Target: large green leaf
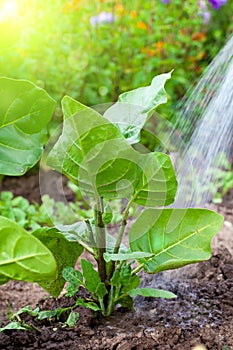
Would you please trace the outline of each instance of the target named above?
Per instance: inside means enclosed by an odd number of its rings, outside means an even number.
[[[116,125],[120,130],[129,143],[137,143],[140,139],[140,131],[153,112],[159,105],[167,102],[167,95],[164,86],[167,80],[171,78],[171,72],[156,76],[152,81],[151,85],[144,87],[138,88],[134,90],[124,93],[120,95],[117,103],[112,106],[105,112],[104,117],[106,118]]]
[[[1,281],[3,276],[9,279],[22,280],[32,282],[38,282],[48,280],[54,280],[56,277],[57,269],[56,262],[51,252],[36,238],[25,231],[22,227],[8,219],[0,217],[0,269]]]
[[[43,145],[45,142],[45,132],[43,131],[37,134],[32,134],[34,135],[24,133],[12,125],[8,126],[0,129],[0,155],[1,159],[0,166],[0,174],[13,176],[17,176],[22,175],[25,173],[37,163],[41,157],[43,150]]]
[[[140,172],[138,175],[138,181],[134,188],[134,202],[144,206],[156,207],[159,206],[166,206],[174,202],[175,197],[177,188],[177,182],[173,166],[171,160],[169,156],[165,154],[157,152],[153,152],[155,153],[143,154],[141,155],[138,161],[138,165],[140,168]]]
[[[55,107],[55,102],[47,93],[47,92],[28,81],[11,79],[2,77],[0,80],[0,96],[1,100],[0,109],[0,128],[13,124],[24,133],[31,134],[39,133],[43,129],[44,129],[50,120]]]
[[[177,268],[192,263],[209,259],[211,255],[211,241],[214,235],[221,229],[223,221],[223,217],[217,213],[204,209],[148,209],[143,212],[132,226],[129,232],[130,249],[135,252],[142,251],[154,254],[151,258],[138,259],[139,263],[142,264],[146,272],[151,273],[156,273],[164,270]]]
[[[95,111],[79,103],[68,97],[65,97],[62,102],[64,114],[64,122],[63,131],[61,136],[48,156],[47,160],[47,164],[64,173],[86,193],[92,196],[99,195],[106,198],[126,198],[134,197],[134,201],[141,205],[158,206],[167,205],[173,202],[176,190],[176,181],[174,171],[170,159],[167,155],[158,153],[150,154],[141,154],[133,149],[121,134],[117,127],[104,118]]]
[[[7,282],[11,279],[1,274],[0,275],[0,285],[7,283]]]
[[[62,272],[64,268],[69,267],[73,267],[77,261],[78,257],[83,253],[83,247],[79,243],[75,242],[71,242],[67,240],[63,234],[59,232],[56,228],[40,228],[31,234],[41,241],[52,253],[56,261],[57,265],[57,274],[56,278],[52,281],[43,281],[39,283],[41,286],[53,296],[57,297],[61,292],[63,288],[66,281],[63,277]]]
[[[37,163],[41,156],[43,150],[43,146],[46,140],[46,127],[52,116],[56,103],[43,89],[39,88],[30,82],[23,80],[17,80],[5,78],[0,78],[0,155],[1,161],[0,170],[0,174],[14,176],[23,174]]]
[[[137,161],[139,154],[130,147],[116,126],[111,123],[100,115],[95,111],[66,96],[62,101],[62,105],[64,113],[64,122],[62,134],[47,158],[47,164],[64,173],[75,183],[79,185],[80,189],[93,196],[98,194],[107,198],[123,197],[127,196],[129,189],[137,179]],[[123,182],[119,189],[119,184],[121,180],[127,180],[127,182]]]
[[[106,161],[105,165],[96,172],[96,178],[97,190],[100,195],[106,198],[125,198],[133,198],[133,201],[140,205],[153,207],[162,206],[166,206],[174,202],[177,188],[177,182],[173,166],[170,157],[165,154],[156,152],[145,154],[141,154],[129,148],[126,152],[118,152],[118,145],[113,140],[108,143],[105,148],[100,151],[103,158],[108,154],[111,158],[117,157],[115,161]],[[91,168],[92,173],[93,175],[95,169]],[[83,181],[85,181],[86,176],[83,176]],[[112,150],[111,155],[110,150]]]

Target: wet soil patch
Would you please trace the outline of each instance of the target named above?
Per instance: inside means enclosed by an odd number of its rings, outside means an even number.
[[[168,289],[176,294],[178,299],[168,300],[137,297],[134,312],[119,309],[110,318],[94,317],[93,312],[80,307],[76,309],[80,314],[80,318],[74,329],[64,328],[53,320],[49,321],[38,321],[27,315],[24,320],[37,327],[41,332],[29,331],[8,331],[0,335],[0,349],[68,349],[109,349],[113,350],[128,349],[156,349],[160,350],[169,349],[192,349],[195,345],[202,344],[208,349],[215,349],[228,350],[233,349],[233,267],[232,255],[225,249],[220,249],[209,261],[183,268],[178,271],[161,273],[156,276],[144,276],[142,285]],[[41,310],[63,307],[74,304],[75,300],[64,296],[57,299],[51,298],[43,299],[37,303]]]
[[[82,350],[86,349],[121,350],[137,350],[150,349],[164,350],[168,349],[181,350],[195,349],[195,346],[202,344],[204,349],[215,350],[233,350],[233,211],[232,206],[227,206],[228,200],[216,209],[225,216],[225,221],[223,229],[213,242],[214,250],[212,258],[208,261],[188,266],[177,270],[164,272],[156,275],[142,275],[142,286],[162,288],[173,292],[177,295],[177,299],[168,300],[138,297],[135,299],[135,311],[127,311],[120,308],[110,317],[106,318],[99,316],[95,318],[93,312],[80,307],[76,309],[80,314],[80,319],[74,328],[63,328],[61,323],[54,320],[46,321],[38,321],[25,314],[24,319],[38,328],[41,332],[31,331],[8,331],[0,334],[0,349],[12,350],[17,349],[61,349]],[[9,303],[14,310],[29,304],[33,307],[38,306],[42,309],[51,309],[73,305],[76,300],[62,296],[58,299],[50,298],[39,286],[26,283],[12,281],[0,287],[0,322],[3,327],[7,322],[7,312]],[[23,195],[23,192],[17,194]]]

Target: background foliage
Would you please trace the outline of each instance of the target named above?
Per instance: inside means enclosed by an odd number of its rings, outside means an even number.
[[[66,94],[86,104],[91,105],[107,102],[114,101],[120,93],[149,83],[155,75],[175,69],[172,80],[168,83],[167,88],[170,98],[170,106],[162,107],[161,111],[169,116],[169,110],[201,73],[205,67],[221,48],[232,28],[233,3],[230,1],[216,12],[208,3],[208,11],[211,15],[209,22],[205,23],[203,12],[199,2],[195,0],[174,0],[167,4],[159,0],[65,0],[52,0],[48,3],[42,0],[16,0],[16,2],[11,1],[11,12],[0,17],[1,54],[0,59],[0,75],[15,78],[29,79],[45,89],[58,101]],[[5,7],[6,1],[0,1],[1,8]],[[59,108],[56,113],[60,115]]]

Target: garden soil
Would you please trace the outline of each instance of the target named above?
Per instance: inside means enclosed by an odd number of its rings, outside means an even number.
[[[170,349],[179,350],[201,349],[220,350],[233,350],[233,190],[224,200],[220,207],[210,206],[225,216],[225,220],[223,228],[213,241],[213,257],[208,261],[184,267],[177,270],[163,272],[156,275],[142,275],[142,286],[161,288],[174,292],[178,298],[168,300],[137,297],[134,311],[127,311],[119,307],[111,317],[94,317],[92,311],[80,307],[76,309],[80,314],[80,319],[74,328],[64,327],[53,319],[49,321],[38,321],[27,315],[23,316],[25,321],[37,327],[39,331],[7,331],[0,334],[0,349],[8,350],[21,349],[57,349],[84,350],[88,349],[119,350],[166,350]],[[38,285],[12,281],[0,287],[0,321],[1,327],[7,323],[7,313],[10,307],[15,311],[24,305],[38,306],[42,309],[51,309],[73,305],[76,300],[62,296],[58,299],[50,298]],[[37,174],[30,174],[21,178],[4,178],[1,190],[11,190],[17,195],[23,195],[31,201],[40,201],[39,183]],[[67,194],[72,200],[72,195],[67,190]]]

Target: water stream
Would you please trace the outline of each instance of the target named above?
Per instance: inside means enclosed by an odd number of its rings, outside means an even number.
[[[174,207],[199,207],[203,206],[212,199],[217,189],[216,183],[219,176],[219,170],[229,157],[232,150],[233,138],[233,35],[227,42],[224,47],[208,67],[189,97],[183,104],[177,118],[179,125],[179,129],[184,138],[188,139],[184,148],[178,149],[179,157],[177,164],[177,172],[179,187]]]

